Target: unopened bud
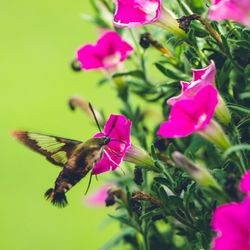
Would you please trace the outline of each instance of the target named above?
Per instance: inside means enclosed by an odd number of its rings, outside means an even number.
[[[131,146],[126,152],[124,159],[125,161],[136,164],[136,165],[140,165],[140,166],[148,168],[148,169],[153,168],[154,168],[154,162],[151,158],[149,154],[143,149],[139,147],[135,146],[132,144]]]
[[[70,109],[74,111],[76,108],[76,107],[80,108],[83,112],[92,118],[93,118],[93,115],[91,111],[89,106],[89,102],[84,99],[83,97],[79,96],[74,96],[70,98],[68,103],[70,108]],[[98,112],[95,108],[94,111],[96,117],[98,121],[98,123],[102,124],[103,120],[103,118],[99,111]]]
[[[186,171],[196,182],[202,186],[207,189],[212,188],[217,190],[221,190],[221,188],[215,179],[211,174],[208,169],[192,161],[179,152],[175,151],[172,155],[172,157],[177,166]]]

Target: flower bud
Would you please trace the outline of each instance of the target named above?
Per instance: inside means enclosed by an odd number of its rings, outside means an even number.
[[[149,169],[154,167],[154,162],[151,158],[149,154],[143,149],[139,147],[135,146],[132,144],[128,150],[127,149],[126,153],[124,157],[124,160],[131,163],[142,166],[142,167],[146,167]]]
[[[219,97],[218,105],[217,105],[215,113],[217,117],[222,123],[226,125],[230,123],[231,121],[231,115],[228,108],[227,107],[225,102],[223,98],[219,95],[218,97]]]
[[[77,106],[79,108],[92,119],[93,117],[93,115],[90,108],[89,104],[90,103],[83,98],[84,97],[78,96],[72,96],[69,100],[68,104],[69,104],[70,109],[74,111]],[[94,108],[94,112],[97,119],[100,124],[102,124],[103,120],[103,118],[99,111],[95,109]]]
[[[178,166],[179,167],[184,170],[198,183],[205,188],[209,189],[211,187],[218,190],[221,190],[221,188],[217,182],[211,174],[208,169],[203,166],[199,165],[198,164],[193,162],[187,158],[182,154],[179,152],[175,151],[172,155],[174,161]]]
[[[209,141],[213,143],[217,146],[223,150],[226,150],[231,147],[231,145],[221,126],[214,120],[212,119],[208,125],[202,130],[201,129],[198,133],[203,137]]]
[[[162,28],[167,30],[179,36],[184,38],[186,37],[186,33],[179,27],[179,24],[176,17],[173,12],[172,12],[168,9],[162,6],[162,8],[159,17],[155,22],[155,24]]]

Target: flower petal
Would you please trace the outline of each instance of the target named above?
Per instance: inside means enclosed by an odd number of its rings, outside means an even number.
[[[218,96],[217,91],[214,87],[209,85],[200,90],[192,99],[188,99],[177,101],[172,107],[170,113],[170,117],[169,121],[163,123],[157,133],[159,135],[165,137],[182,137],[187,136],[204,128],[210,121],[214,115],[216,106],[218,102]]]
[[[250,170],[246,172],[243,176],[240,183],[240,190],[244,193],[250,194]]]
[[[214,230],[218,233],[217,237],[213,240],[213,250],[219,250],[223,249],[232,250],[240,250],[238,249],[246,250],[250,250],[250,241],[249,243],[250,235],[250,223],[249,225],[250,217],[250,198],[246,198],[243,202],[239,203],[232,203],[220,206],[214,212],[212,222],[212,226]]]
[[[132,125],[131,121],[126,118],[125,116],[121,115],[111,115],[104,128],[104,132],[98,133],[93,137],[98,137],[107,136],[111,138],[111,140],[107,146],[105,147],[103,156],[101,160],[96,164],[93,170],[93,174],[99,174],[111,170],[115,170],[119,165],[122,161],[127,150],[131,146],[130,137],[131,125]]]
[[[209,85],[214,86],[215,86],[215,76],[216,72],[215,65],[213,61],[211,61],[210,65],[203,69],[193,69],[193,78],[191,82],[187,82],[181,81],[182,90],[180,95],[168,99],[167,103],[170,105],[174,105],[177,101],[191,98],[197,94],[201,89]]]
[[[114,23],[116,27],[128,27],[130,28],[154,22],[159,16],[160,11],[161,7],[161,0],[117,0],[116,3],[116,9],[114,19]]]
[[[112,31],[108,31],[97,41],[96,45],[88,44],[84,46],[77,51],[77,59],[80,63],[82,68],[86,70],[104,68],[106,69],[114,67],[118,64],[126,59],[133,50],[133,49],[127,42],[123,41],[121,37],[118,33]]]
[[[236,21],[237,22],[250,26],[250,7],[249,0],[214,0],[210,8],[209,14],[209,18],[212,20],[218,21],[227,19]]]

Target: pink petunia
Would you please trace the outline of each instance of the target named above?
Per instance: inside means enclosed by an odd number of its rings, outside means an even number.
[[[91,193],[87,196],[85,201],[87,205],[96,206],[105,206],[105,202],[108,196],[108,191],[112,186],[111,184],[107,184],[100,187],[93,192]]]
[[[137,26],[151,23],[158,19],[161,9],[161,0],[117,0],[116,3],[116,9],[114,18],[114,22],[115,26],[120,27],[127,27],[131,28]]]
[[[240,189],[242,192],[250,195],[250,170],[246,172],[243,176],[240,183]]]
[[[212,228],[218,233],[213,242],[212,250],[250,250],[250,198],[248,197],[239,203],[232,203],[223,205],[215,209],[212,220]]]
[[[125,61],[128,56],[132,53],[133,49],[127,42],[123,40],[121,36],[117,32],[112,31],[107,32],[99,39],[95,45],[89,44],[82,46],[77,52],[77,59],[80,64],[82,69],[88,70],[99,69],[108,69],[116,67],[119,63]]]
[[[249,0],[213,0],[212,4],[209,11],[209,18],[212,20],[218,21],[227,19],[235,21],[243,24],[250,27],[250,4]]]
[[[178,137],[184,137],[196,132],[202,131],[209,124],[213,117],[215,112],[216,107],[218,103],[218,92],[216,88],[211,85],[208,85],[200,90],[193,98],[176,101],[171,108],[169,119],[168,121],[162,123],[157,133],[159,136],[171,138]]]
[[[119,165],[122,161],[126,152],[131,145],[130,138],[130,133],[132,122],[122,115],[111,115],[104,128],[104,132],[98,133],[93,137],[100,137],[107,136],[112,139],[105,148],[104,153],[101,160],[96,164],[93,170],[93,174],[97,175],[98,174],[111,170],[115,170]]]
[[[178,101],[191,98],[197,94],[201,89],[209,85],[214,86],[215,86],[215,76],[216,72],[215,65],[213,61],[211,61],[210,65],[205,68],[201,69],[193,69],[193,78],[191,82],[189,82],[181,81],[182,90],[180,95],[175,97],[170,98],[167,102],[169,105],[173,105]]]

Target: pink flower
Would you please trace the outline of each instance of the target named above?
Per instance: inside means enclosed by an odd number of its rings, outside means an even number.
[[[161,7],[161,0],[117,0],[116,3],[116,10],[114,18],[114,22],[115,26],[120,27],[129,27],[129,28],[154,22],[154,21],[158,19],[160,13]]]
[[[173,105],[178,101],[188,99],[193,97],[203,88],[209,85],[214,86],[215,86],[215,76],[216,72],[215,65],[213,61],[212,60],[210,65],[203,69],[193,69],[193,78],[191,82],[189,82],[181,81],[182,90],[180,95],[175,97],[170,98],[167,102],[169,105]]]
[[[105,206],[105,202],[108,196],[108,192],[112,185],[108,184],[107,184],[100,187],[92,193],[87,196],[86,201],[87,204],[93,206]]]
[[[108,145],[105,147],[103,156],[101,160],[96,164],[92,173],[96,175],[110,170],[110,169],[115,170],[119,165],[122,161],[126,152],[131,145],[130,138],[130,133],[132,122],[122,115],[111,115],[104,128],[104,132],[98,133],[93,137],[100,137],[107,136],[111,139]]]
[[[170,116],[168,121],[162,123],[159,130],[158,130],[157,134],[161,136],[170,138],[175,137],[182,137],[187,136],[193,133],[201,131],[209,124],[214,115],[215,111],[218,101],[218,94],[216,88],[210,85],[204,87],[197,93],[191,98],[177,101],[173,104],[170,112]]]
[[[223,205],[217,208],[214,212],[212,220],[212,225],[213,229],[217,232],[217,236],[214,240],[212,250],[250,250],[250,198],[246,198],[240,203],[232,203]]]
[[[218,21],[226,19],[234,20],[235,21],[243,24],[247,26],[250,26],[250,4],[249,0],[213,0],[212,6],[210,8],[209,15],[209,19]]]
[[[88,70],[97,69],[108,69],[116,67],[119,63],[124,61],[131,53],[133,49],[126,41],[122,40],[122,37],[117,33],[113,31],[109,31],[100,38],[95,45],[89,44],[82,46],[77,52],[77,59],[80,64],[82,69]]]
[[[243,193],[250,194],[250,170],[246,172],[243,176],[240,183],[240,189]]]

